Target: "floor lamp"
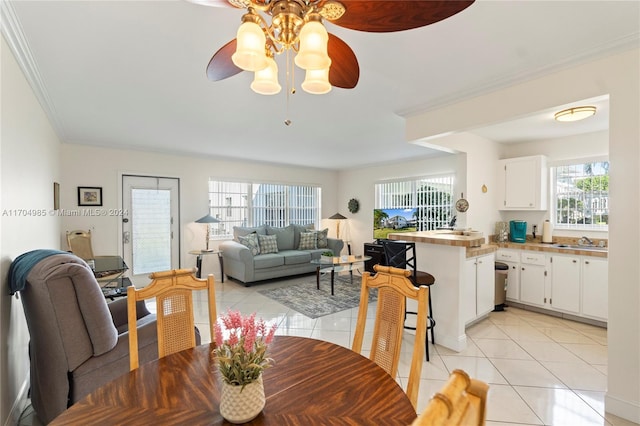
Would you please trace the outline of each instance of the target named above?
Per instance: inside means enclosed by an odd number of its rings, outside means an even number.
[[[210,251],[209,247],[210,231],[210,224],[213,223],[218,223],[221,221],[208,214],[195,221],[197,223],[204,223],[206,226],[206,247],[205,251]]]
[[[340,221],[343,220],[348,219],[339,213],[337,213],[328,218],[336,221],[336,238],[340,239]]]

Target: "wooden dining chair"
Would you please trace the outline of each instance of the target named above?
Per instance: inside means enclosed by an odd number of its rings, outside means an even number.
[[[397,373],[402,343],[406,305],[406,298],[416,299],[418,303],[416,330],[416,336],[414,342],[412,359],[406,393],[414,408],[416,407],[425,347],[425,343],[428,309],[428,286],[415,287],[409,277],[412,271],[386,266],[374,265],[375,276],[366,271],[362,275],[361,295],[355,333],[352,350],[361,353],[367,317],[369,296],[369,289],[378,289],[377,302],[371,349],[369,358],[375,362],[386,371],[395,379]]]
[[[214,335],[214,328],[217,318],[216,310],[214,277],[210,274],[206,280],[196,278],[192,269],[181,269],[153,273],[148,276],[152,279],[150,284],[140,289],[131,286],[127,288],[130,359],[130,371],[139,368],[137,331],[135,326],[137,318],[136,307],[136,302],[156,298],[158,356],[161,358],[167,355],[196,346],[196,333],[193,310],[193,291],[202,290],[207,290],[210,332],[212,339]]]
[[[489,386],[480,380],[470,378],[465,371],[456,369],[451,374],[443,388],[431,398],[426,408],[410,426],[484,426],[486,419],[486,404]]]

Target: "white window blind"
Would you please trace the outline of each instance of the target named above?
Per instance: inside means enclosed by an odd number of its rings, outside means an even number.
[[[446,226],[451,219],[453,203],[454,175],[441,175],[398,181],[379,183],[375,185],[375,205],[377,209],[417,209],[417,230],[431,230]]]
[[[320,222],[320,209],[321,191],[319,187],[308,185],[293,185],[266,183],[231,182],[215,180],[209,180],[210,213],[222,222],[212,225],[212,235],[227,238],[232,235],[234,226],[258,226],[264,224],[276,227],[281,227],[290,224],[307,224],[312,223],[317,227]]]

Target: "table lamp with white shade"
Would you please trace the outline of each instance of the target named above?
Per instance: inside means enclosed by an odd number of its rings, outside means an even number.
[[[206,247],[205,251],[210,251],[209,247],[210,231],[210,224],[213,223],[218,223],[221,221],[208,214],[195,221],[197,223],[202,223],[206,224]]]

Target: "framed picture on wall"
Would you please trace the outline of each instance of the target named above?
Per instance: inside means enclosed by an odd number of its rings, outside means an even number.
[[[78,187],[78,206],[102,206],[102,187]]]
[[[59,210],[60,208],[60,185],[58,182],[54,182],[53,185],[53,209],[55,210]]]

